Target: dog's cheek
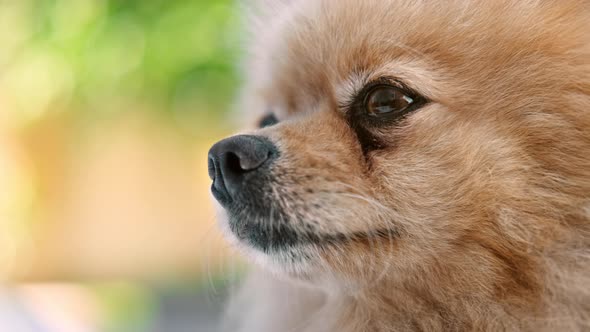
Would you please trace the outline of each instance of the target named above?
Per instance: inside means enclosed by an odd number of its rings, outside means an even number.
[[[312,223],[313,229],[327,234],[365,231],[370,227],[376,211],[372,187],[367,177],[362,152],[354,134],[345,121],[336,114],[328,112],[318,112],[309,116],[285,122],[263,131],[268,136],[276,143],[282,154],[273,168],[273,174],[275,181],[273,190],[283,204],[285,211],[297,220],[303,220],[307,223]]]
[[[431,118],[426,113],[415,126],[415,130],[394,154],[381,156],[382,160],[379,164],[389,163],[398,166],[394,172],[382,168],[383,177],[388,179],[387,183],[392,193],[390,199],[404,217],[407,227],[412,229],[424,242],[445,245],[454,241],[469,231],[497,227],[498,220],[494,216],[499,214],[502,209],[518,209],[513,206],[527,197],[528,179],[534,166],[518,141],[489,121],[477,121],[457,112],[440,112]]]

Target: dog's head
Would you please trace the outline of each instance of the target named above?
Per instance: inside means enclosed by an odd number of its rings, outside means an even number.
[[[423,274],[449,278],[475,275],[473,282],[492,288],[536,287],[539,265],[536,256],[582,221],[590,190],[590,85],[588,3],[584,1],[471,1],[295,0],[278,5],[258,22],[252,58],[247,67],[249,79],[239,107],[256,116],[259,129],[221,141],[212,148],[209,157],[212,192],[228,213],[228,220],[223,222],[238,245],[264,266],[304,279],[322,277],[361,282],[381,277],[409,279]]]

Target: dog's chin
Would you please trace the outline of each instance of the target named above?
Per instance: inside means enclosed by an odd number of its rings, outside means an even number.
[[[273,220],[267,220],[256,215],[245,213],[242,208],[239,212],[228,212],[229,218],[228,222],[230,230],[238,240],[255,249],[267,254],[278,253],[303,244],[305,239],[309,239],[309,235],[302,234],[291,227],[280,223],[273,223]]]
[[[291,233],[279,234],[263,229],[261,232],[259,227],[237,227],[234,219],[228,211],[224,211],[225,216],[218,219],[222,230],[226,239],[240,254],[257,266],[271,272],[276,275],[282,277],[293,278],[299,280],[308,280],[318,257],[315,253],[317,248],[315,244],[309,243],[298,243],[293,241]]]

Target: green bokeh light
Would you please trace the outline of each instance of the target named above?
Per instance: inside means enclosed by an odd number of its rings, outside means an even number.
[[[5,23],[0,26],[15,33],[0,33],[0,44],[6,45],[0,57],[0,84],[15,100],[12,111],[26,121],[36,118],[45,111],[56,109],[71,112],[112,112],[108,105],[111,100],[135,100],[152,105],[151,109],[165,113],[174,112],[179,104],[184,111],[194,104],[193,112],[222,111],[227,109],[237,82],[235,66],[239,49],[237,40],[239,25],[235,6],[232,0],[153,1],[49,0],[19,0],[18,3],[0,1],[0,17]]]

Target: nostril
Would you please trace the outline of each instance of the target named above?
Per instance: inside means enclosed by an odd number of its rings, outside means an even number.
[[[242,167],[242,158],[241,158],[235,153],[230,151],[226,153],[224,157],[225,159],[225,163],[224,168],[230,172],[235,174],[239,174],[243,173],[248,170]]]

